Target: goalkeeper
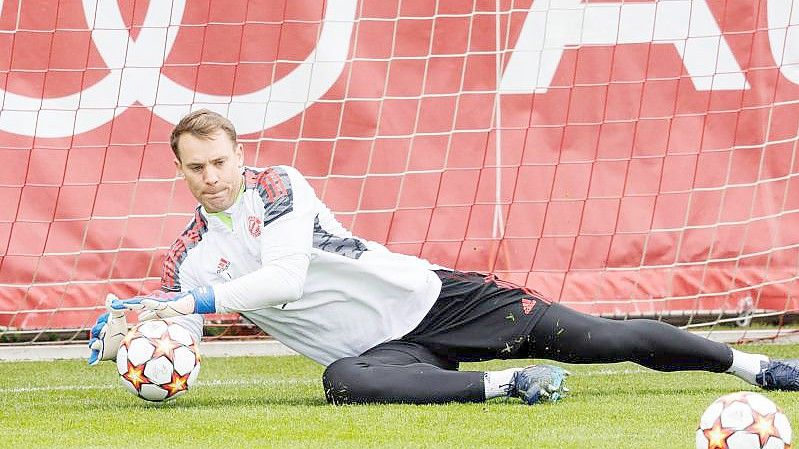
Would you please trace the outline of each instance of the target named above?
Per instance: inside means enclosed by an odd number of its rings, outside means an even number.
[[[199,203],[193,219],[171,247],[163,264],[162,290],[145,296],[108,302],[111,312],[101,316],[91,333],[91,364],[114,357],[127,325],[122,311],[140,310],[140,319],[167,318],[177,320],[200,337],[203,314],[237,312],[289,347],[326,366],[322,381],[329,403],[410,403],[477,402],[500,396],[516,396],[529,404],[560,399],[566,392],[566,370],[544,364],[490,372],[458,371],[458,363],[483,360],[540,358],[570,363],[607,363],[629,361],[660,371],[699,370],[733,374],[765,389],[799,390],[799,362],[772,360],[763,355],[745,353],[657,321],[643,319],[619,321],[590,316],[550,302],[537,293],[484,274],[458,272],[415,257],[393,253],[381,245],[355,237],[340,224],[297,170],[281,165],[258,170],[243,166],[243,148],[230,121],[206,109],[186,115],[175,127],[170,138],[177,171]]]

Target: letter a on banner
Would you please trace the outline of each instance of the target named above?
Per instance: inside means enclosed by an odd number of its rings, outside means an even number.
[[[585,45],[614,45],[652,42],[674,45],[695,87],[699,91],[748,89],[749,85],[705,0],[680,0],[645,3],[584,3],[579,0],[535,0],[527,15],[514,50],[509,60],[500,85],[500,93],[544,93],[550,87],[564,50]]]

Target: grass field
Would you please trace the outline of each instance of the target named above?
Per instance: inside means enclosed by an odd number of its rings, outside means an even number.
[[[374,448],[500,448],[694,448],[694,431],[704,408],[718,396],[734,391],[754,389],[733,376],[704,373],[657,373],[631,364],[566,366],[574,375],[568,380],[573,394],[561,403],[528,407],[515,400],[497,399],[484,404],[332,406],[325,403],[320,380],[322,368],[300,356],[257,358],[204,358],[199,384],[193,391],[171,403],[152,404],[133,397],[119,385],[114,365],[109,363],[91,369],[81,361],[25,362],[0,362],[0,447],[17,448],[45,447],[62,448],[166,448],[170,447],[235,448],[265,447]],[[799,430],[799,393],[769,392],[769,396],[786,411],[794,428]],[[764,352],[776,357],[799,357],[799,345],[744,346],[744,350]],[[523,364],[519,361],[463,365],[467,369],[495,369]]]

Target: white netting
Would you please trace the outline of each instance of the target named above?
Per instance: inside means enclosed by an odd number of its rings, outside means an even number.
[[[0,161],[0,339],[42,340],[51,333],[82,339],[108,291],[127,296],[158,287],[163,253],[191,215],[195,203],[175,174],[167,139],[172,125],[191,108],[208,107],[230,116],[239,127],[248,165],[291,164],[302,171],[344,224],[363,237],[462,270],[490,271],[583,311],[615,317],[649,316],[690,323],[725,322],[753,316],[777,321],[799,309],[799,165],[796,148],[799,107],[791,2],[671,1],[630,3],[555,1],[320,0],[299,2],[171,1],[171,8],[143,1],[129,3],[55,0],[39,2],[4,2],[0,16],[2,93]]]

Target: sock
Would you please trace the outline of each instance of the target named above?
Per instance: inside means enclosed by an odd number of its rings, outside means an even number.
[[[512,368],[500,371],[488,371],[484,373],[485,398],[489,399],[502,396],[506,396],[510,387],[513,376],[516,372],[521,370],[523,368]]]
[[[733,361],[731,366],[726,372],[735,375],[751,384],[756,385],[755,377],[761,370],[761,362],[768,362],[769,358],[766,355],[745,353],[731,348],[733,355]]]

